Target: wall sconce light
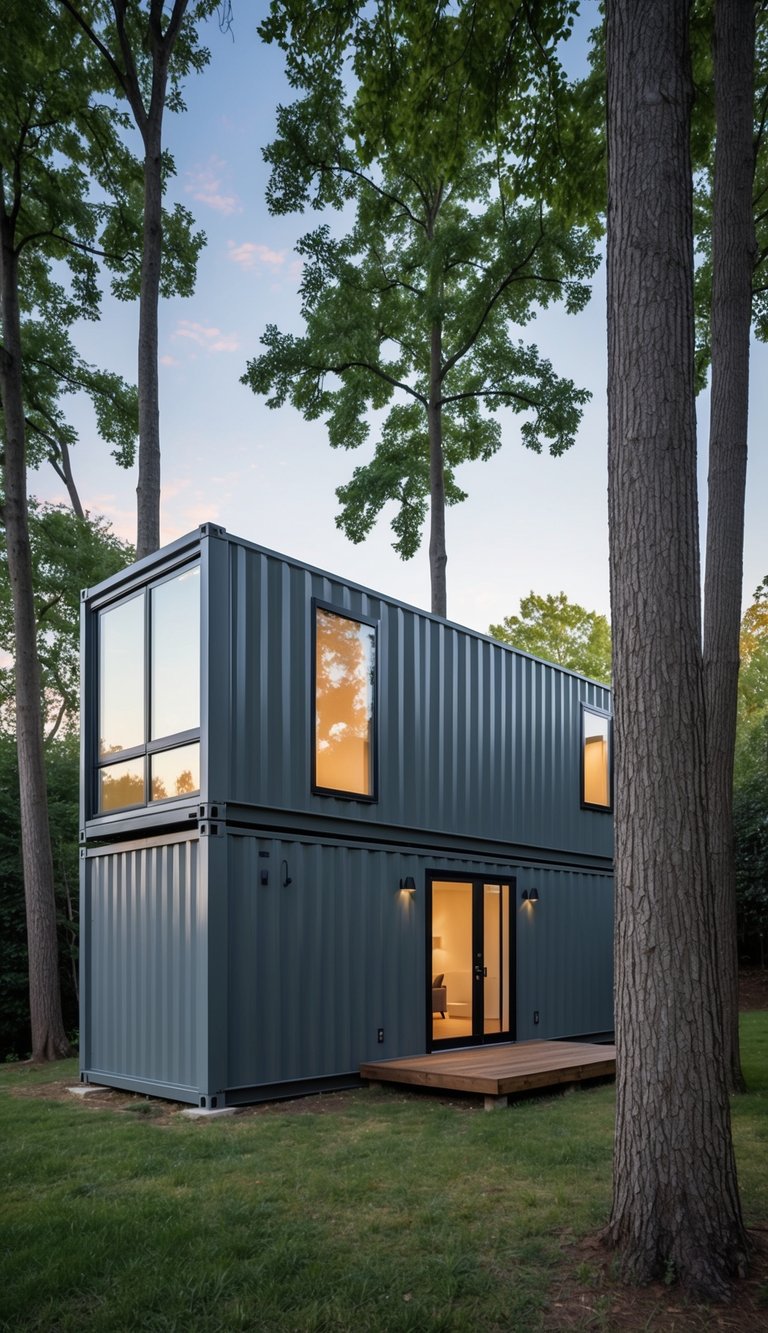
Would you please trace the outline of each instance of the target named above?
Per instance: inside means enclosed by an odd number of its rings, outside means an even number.
[[[293,881],[289,874],[288,865],[287,860],[284,859],[281,864],[282,887],[287,887],[291,885]]]
[[[537,903],[539,900],[538,888],[534,887],[529,891],[523,889],[521,897],[523,902]]]
[[[400,891],[413,895],[416,893],[416,886],[414,878],[412,876],[408,876],[400,879]]]

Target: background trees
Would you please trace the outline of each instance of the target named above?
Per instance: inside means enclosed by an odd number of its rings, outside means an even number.
[[[137,490],[137,557],[142,558],[160,545],[160,474],[161,464],[159,408],[158,313],[160,294],[190,295],[194,287],[198,253],[206,241],[203,233],[194,233],[192,215],[178,203],[170,216],[164,216],[163,198],[166,182],[174,169],[172,156],[163,147],[163,121],[166,108],[182,111],[181,83],[190,70],[200,71],[208,62],[209,52],[197,42],[197,23],[216,10],[221,0],[173,0],[171,7],[159,0],[96,0],[92,3],[59,0],[93,44],[118,95],[126,99],[143,145],[143,198],[135,216],[140,220],[134,235],[136,249],[129,247],[115,289],[123,296],[139,295],[138,373],[139,471]]]
[[[371,414],[389,407],[373,457],[337,492],[342,506],[337,522],[354,542],[363,540],[387,502],[395,502],[395,548],[406,558],[415,553],[429,507],[432,610],[447,614],[445,507],[464,498],[455,476],[461,462],[491,456],[501,444],[500,409],[526,414],[520,433],[526,446],[558,454],[571,445],[586,395],[518,335],[539,309],[559,299],[572,311],[583,307],[596,263],[591,237],[549,206],[534,170],[525,178],[502,165],[499,127],[489,121],[486,89],[480,91],[469,68],[480,54],[471,4],[455,14],[429,0],[414,7],[383,1],[362,18],[341,1],[322,10],[292,0],[273,4],[263,34],[284,47],[290,79],[305,95],[278,113],[278,137],[265,154],[272,167],[268,198],[273,212],[355,207],[354,229],[340,241],[324,226],[306,235],[297,247],[306,260],[301,289],[306,333],[298,338],[269,325],[261,341],[267,350],[250,362],[244,380],[273,407],[290,400],[308,420],[326,416],[331,446],[356,449],[368,438]],[[557,42],[568,32],[568,6],[539,5],[532,17],[517,12],[495,36],[506,57],[503,102],[519,111],[519,127],[505,120],[505,151],[523,158],[531,152],[531,108],[545,112],[565,88],[556,55]],[[350,94],[343,64],[351,49],[355,86]]]
[[[532,592],[520,601],[520,616],[508,615],[501,624],[491,625],[488,632],[494,637],[513,646],[606,684],[611,681],[611,638],[610,625],[605,617],[568,600],[564,593],[539,596]]]

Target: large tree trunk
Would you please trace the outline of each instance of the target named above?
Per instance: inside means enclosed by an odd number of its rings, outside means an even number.
[[[447,595],[446,572],[447,559],[445,525],[445,493],[444,460],[442,442],[442,419],[440,401],[442,394],[441,372],[442,368],[442,331],[439,322],[431,329],[430,360],[430,389],[428,411],[428,429],[430,464],[430,536],[429,551],[431,586],[431,608],[433,613],[445,618],[447,614]]]
[[[139,466],[137,492],[137,559],[142,558],[158,549],[160,542],[160,515],[161,469],[159,411],[158,320],[162,242],[162,209],[161,136],[165,83],[163,78],[163,91],[157,107],[153,107],[145,138],[144,183],[144,219],[138,344],[139,434]]]
[[[736,890],[733,836],[733,774],[736,731],[747,439],[752,278],[755,255],[752,191],[754,169],[753,146],[753,94],[755,39],[753,0],[717,0],[715,11],[715,47],[716,146],[714,166],[711,406],[709,452],[709,485],[704,614],[704,659],[706,703],[710,857],[715,902],[726,1074],[731,1092],[745,1089],[739,1055]]]
[[[60,994],[54,880],[48,820],[47,790],[44,761],[41,683],[37,647],[28,521],[17,260],[7,218],[0,222],[3,346],[0,352],[0,371],[5,425],[4,512],[9,571],[13,603],[15,645],[16,727],[20,789],[20,809],[28,943],[30,1010],[33,1060],[58,1059],[71,1053],[63,1025]]]
[[[689,155],[691,86],[687,44],[688,0],[609,0],[607,35],[609,180],[608,272],[609,514],[615,710],[617,1111],[613,1208],[605,1239],[619,1248],[625,1277],[641,1281],[672,1274],[705,1298],[727,1297],[730,1278],[745,1267],[746,1243],[741,1217],[722,1055],[722,1015],[717,982],[714,915],[708,864],[703,670],[701,654],[693,352],[691,173]]]

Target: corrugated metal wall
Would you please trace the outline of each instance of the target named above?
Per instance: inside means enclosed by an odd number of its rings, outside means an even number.
[[[612,893],[611,877],[564,870],[512,867],[354,847],[228,835],[229,896],[228,995],[228,1087],[233,1088],[354,1072],[362,1061],[420,1053],[426,1049],[427,1008],[425,887],[427,872],[515,878],[518,1036],[543,1038],[608,1031],[613,1027],[611,939]],[[521,903],[522,887],[539,887],[539,904],[528,908]],[[414,897],[399,892],[400,878],[413,874],[418,888]],[[384,1043],[377,1042],[377,1029],[384,1028]]]
[[[347,819],[361,816],[371,824],[426,830],[605,857],[612,854],[611,816],[580,808],[580,703],[610,708],[610,691],[475,635],[294,564],[282,558],[232,541],[230,545],[231,651],[210,662],[213,675],[228,668],[228,677],[218,680],[213,691],[229,697],[230,725],[208,739],[229,749],[212,762],[211,771],[228,774],[223,792],[209,791],[209,798]],[[312,697],[312,596],[379,621],[379,800],[362,808],[353,801],[311,794]]]
[[[198,871],[199,845],[196,837],[179,837],[168,842],[92,850],[83,861],[82,905],[87,942],[83,979],[83,1066],[86,1071],[118,1074],[124,1077],[194,1089],[198,1087],[201,1052],[207,1045],[207,1033],[198,1016],[205,981],[206,913],[201,908]]]

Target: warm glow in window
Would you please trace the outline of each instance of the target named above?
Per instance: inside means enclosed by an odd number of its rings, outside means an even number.
[[[583,788],[582,799],[584,804],[607,808],[611,806],[610,786],[609,718],[583,710]]]
[[[316,674],[315,785],[320,788],[369,797],[373,796],[373,740],[375,677],[375,630],[372,626],[317,607],[316,614]]]

